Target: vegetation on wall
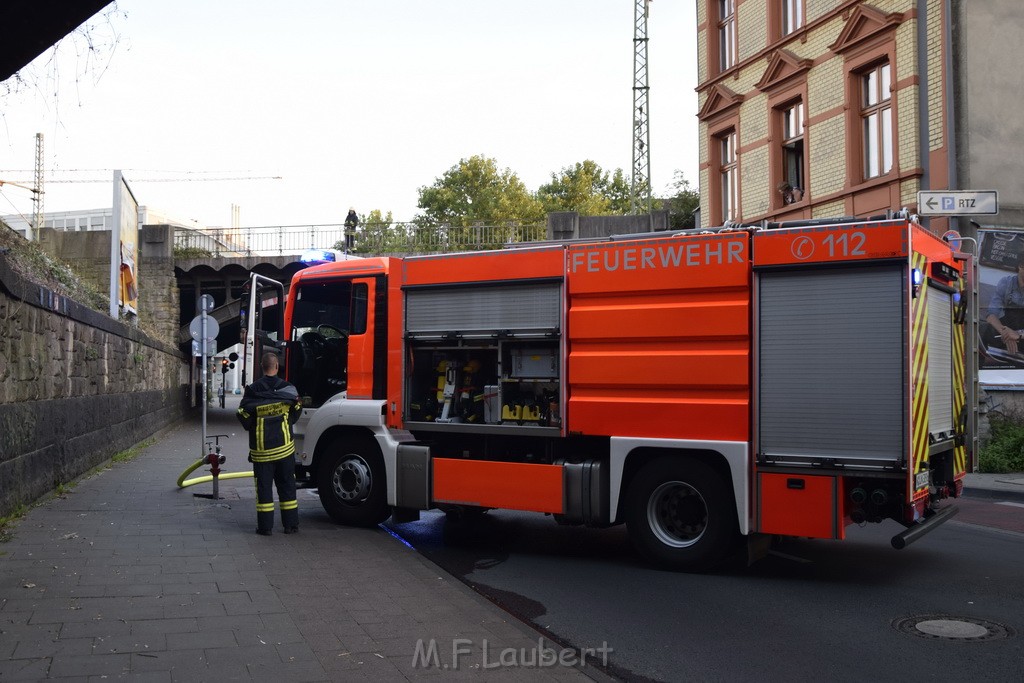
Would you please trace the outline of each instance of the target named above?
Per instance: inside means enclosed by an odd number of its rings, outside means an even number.
[[[203,258],[209,258],[213,256],[210,250],[199,247],[180,246],[176,245],[173,248],[173,258],[177,260],[183,260]]]
[[[0,221],[0,257],[16,272],[27,280],[34,282],[90,308],[106,313],[109,308],[109,298],[83,279],[66,263],[49,255],[36,243],[28,241],[4,223]]]

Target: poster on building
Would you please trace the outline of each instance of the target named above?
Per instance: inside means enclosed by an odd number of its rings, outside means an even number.
[[[980,382],[989,385],[1024,385],[1024,233],[992,230],[979,230],[978,286],[979,318],[979,358]]]
[[[111,239],[110,306],[110,315],[115,319],[128,316],[138,316],[138,243],[139,237],[138,214],[138,204],[128,184],[120,170],[115,170],[113,178],[113,223]]]

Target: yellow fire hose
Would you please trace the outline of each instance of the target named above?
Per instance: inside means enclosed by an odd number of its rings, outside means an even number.
[[[192,485],[209,482],[213,480],[213,475],[208,475],[185,479],[187,476],[200,467],[208,463],[206,457],[198,460],[183,471],[177,480],[177,487],[182,488]],[[229,479],[249,477],[255,476],[253,472],[239,472],[223,473],[218,475],[218,479]]]

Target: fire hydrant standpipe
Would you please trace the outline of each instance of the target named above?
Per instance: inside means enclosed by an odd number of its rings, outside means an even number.
[[[194,471],[208,462],[205,457],[198,460],[183,471],[176,482],[178,487],[182,488],[193,485],[213,481],[213,475],[207,475],[186,479],[186,477]],[[231,479],[249,477],[254,476],[254,472],[235,472],[219,474],[219,479]]]
[[[177,481],[178,488],[209,481],[213,483],[213,495],[201,494],[193,494],[198,497],[208,497],[216,500],[220,498],[219,493],[219,480],[222,476],[226,479],[231,478],[252,477],[254,472],[238,472],[221,475],[220,465],[225,462],[225,457],[221,453],[221,448],[219,442],[219,438],[227,438],[227,434],[221,435],[212,435],[206,438],[214,440],[214,447],[209,449],[208,454],[195,462],[180,475]],[[186,476],[205,464],[209,464],[211,475],[203,476],[185,480]]]

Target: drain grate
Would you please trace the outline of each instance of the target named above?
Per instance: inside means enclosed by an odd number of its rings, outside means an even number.
[[[921,615],[896,619],[892,625],[898,631],[923,638],[962,642],[979,642],[1003,639],[1016,635],[1012,628],[991,621],[969,617],[946,615]]]

